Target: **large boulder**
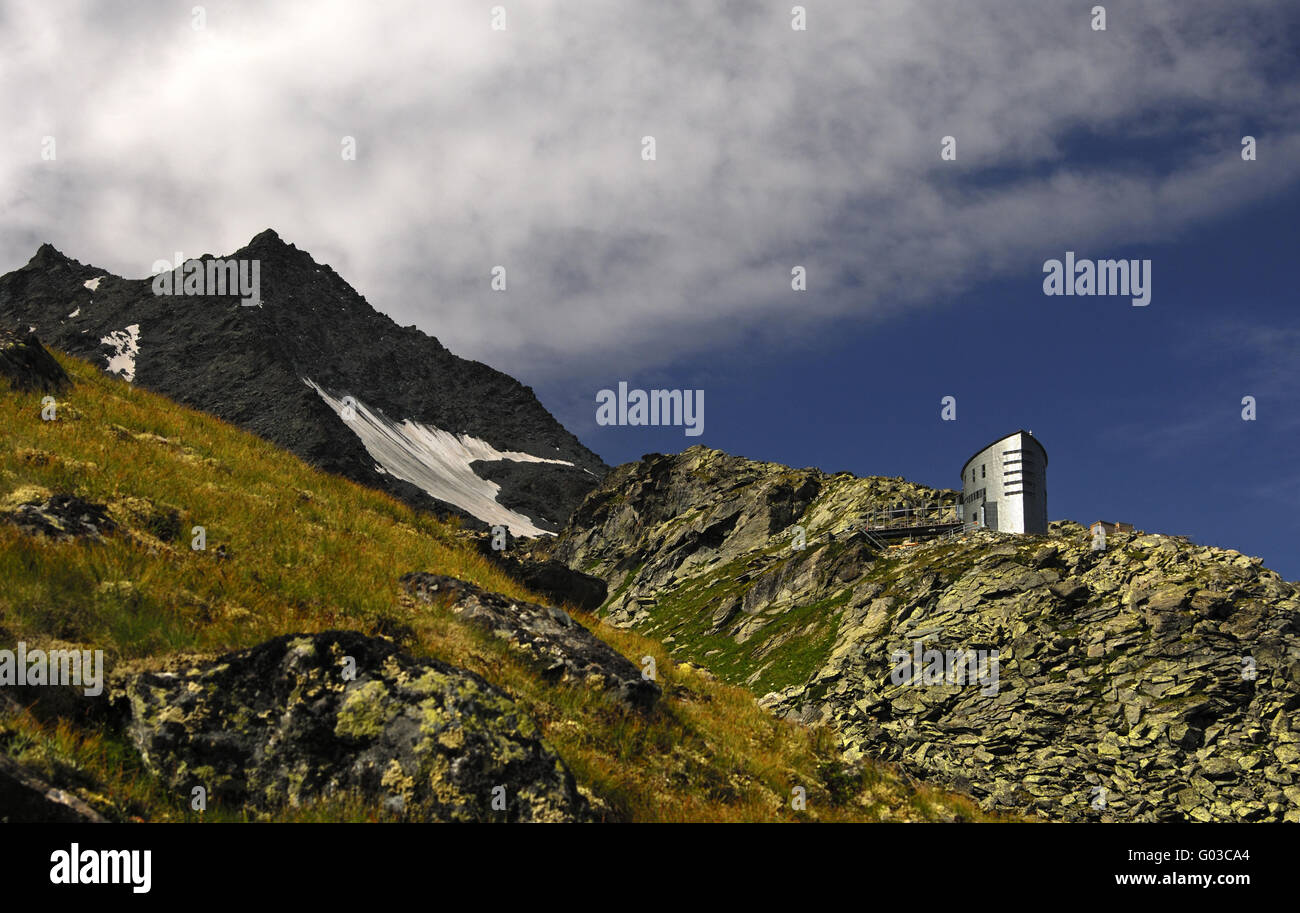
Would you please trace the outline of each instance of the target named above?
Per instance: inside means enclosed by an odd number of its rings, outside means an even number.
[[[150,672],[133,675],[122,686],[130,736],[148,767],[185,796],[198,785],[216,802],[268,810],[329,796],[359,796],[413,821],[585,821],[593,815],[565,764],[541,738],[536,726],[505,694],[475,674],[435,660],[412,658],[388,641],[349,631],[289,635],[177,672]]]
[[[493,533],[467,529],[461,534],[464,541],[518,582],[555,605],[566,604],[592,614],[600,609],[608,594],[608,586],[604,580],[574,569],[549,555],[550,543],[518,538],[500,530]]]
[[[38,391],[48,393],[58,392],[70,384],[70,380],[60,365],[42,345],[33,332],[23,335],[8,331],[0,330],[0,377],[6,378],[15,389],[26,392]]]
[[[544,674],[597,687],[608,692],[625,705],[641,709],[651,708],[661,694],[660,686],[643,677],[639,668],[589,631],[561,609],[511,599],[501,594],[489,592],[459,579],[442,575],[421,572],[404,575],[400,581],[408,593],[425,602],[440,602],[461,618],[505,640],[515,649],[526,655]]]
[[[530,590],[557,604],[565,603],[587,612],[596,612],[605,600],[608,590],[607,585],[603,580],[572,569],[559,561],[552,559],[543,560],[505,556],[498,553],[492,555],[493,560],[513,578]]]

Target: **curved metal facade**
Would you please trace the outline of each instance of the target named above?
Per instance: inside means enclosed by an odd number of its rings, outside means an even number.
[[[1042,534],[1047,532],[1047,507],[1046,470],[1048,459],[1045,449],[1028,431],[1020,430],[995,441],[972,456],[962,468],[963,515],[967,528],[981,526],[1005,532]]]

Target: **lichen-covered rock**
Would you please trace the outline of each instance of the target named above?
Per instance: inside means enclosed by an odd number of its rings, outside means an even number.
[[[541,737],[534,723],[502,692],[473,673],[433,660],[410,658],[390,642],[352,632],[333,631],[313,634],[288,635],[183,671],[134,674],[121,685],[130,735],[149,768],[186,797],[198,785],[215,801],[269,811],[323,797],[359,795],[409,819],[435,821],[589,821],[591,812],[564,763]]]
[[[449,576],[420,572],[403,575],[401,582],[406,591],[424,602],[445,601],[447,607],[459,617],[504,639],[514,648],[525,654],[544,674],[601,688],[629,707],[650,709],[662,692],[655,682],[646,679],[639,668],[589,631],[563,610],[512,599]]]
[[[63,493],[16,505],[13,509],[0,514],[0,519],[13,524],[28,535],[41,536],[56,541],[65,541],[75,539],[102,540],[103,534],[113,531],[116,527],[105,506],[88,501],[75,495]]]
[[[22,335],[0,329],[0,377],[6,378],[15,389],[26,392],[38,391],[48,393],[58,392],[69,385],[70,380],[60,365],[32,333]]]

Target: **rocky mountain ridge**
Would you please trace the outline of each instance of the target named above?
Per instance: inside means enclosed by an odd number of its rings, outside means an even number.
[[[544,410],[531,389],[489,366],[458,357],[416,327],[402,327],[378,312],[329,267],[267,230],[224,260],[258,262],[261,306],[245,306],[237,295],[157,295],[151,279],[125,279],[67,257],[46,243],[26,265],[0,277],[0,324],[35,332],[47,343],[187,405],[202,409],[290,450],[316,466],[391,493],[412,504],[466,517],[472,525],[504,525],[520,535],[556,530],[608,467]]]
[[[901,502],[940,502],[953,493],[895,480],[798,470],[694,447],[676,456],[653,455],[614,469],[576,512],[553,548],[554,557],[607,582],[606,621],[658,637],[678,658],[700,663],[729,682],[745,684],[781,715],[832,725],[849,755],[893,759],[920,776],[972,793],[987,808],[1038,814],[1053,820],[1300,820],[1300,590],[1253,558],[1173,537],[1135,532],[1112,536],[1099,552],[1078,523],[1054,522],[1045,537],[980,532],[884,549],[861,531],[863,516]]]

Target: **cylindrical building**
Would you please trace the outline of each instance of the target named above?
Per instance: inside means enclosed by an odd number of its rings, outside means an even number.
[[[1004,437],[981,449],[968,460],[962,469],[962,505],[966,528],[982,527],[1006,532],[1043,534],[1047,532],[1046,468],[1048,460],[1045,448],[1027,431],[1021,430]]]

